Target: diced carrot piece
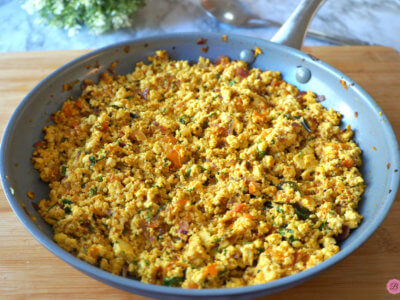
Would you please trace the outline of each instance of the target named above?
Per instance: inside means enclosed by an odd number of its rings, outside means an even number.
[[[274,80],[273,80],[271,84],[271,85],[275,87],[276,86],[280,86],[283,82],[284,81]]]
[[[198,284],[194,283],[196,282],[189,281],[188,284],[188,288],[191,289],[195,289],[199,288]]]
[[[175,145],[178,141],[175,137],[171,136],[166,136],[168,137],[164,137],[163,140],[163,141],[167,143],[171,143]]]
[[[209,265],[206,268],[206,275],[209,276],[216,276],[218,273],[218,269],[217,271],[216,267],[214,263]]]
[[[182,199],[184,198],[177,200],[176,203],[178,206],[184,206],[186,204],[187,200],[188,199]]]
[[[344,166],[348,168],[352,168],[354,165],[354,163],[352,159],[350,158],[351,159],[346,159],[343,163]]]
[[[248,219],[253,220],[253,216],[248,213],[245,213],[244,216]]]
[[[250,194],[254,194],[256,191],[256,187],[254,183],[252,182],[250,182],[249,185],[249,192]]]

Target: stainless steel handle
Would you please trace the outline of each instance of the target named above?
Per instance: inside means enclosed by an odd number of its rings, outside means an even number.
[[[272,38],[271,41],[292,47],[298,49],[300,49],[303,43],[308,26],[311,20],[316,12],[319,8],[326,0],[302,0],[295,10],[290,16],[289,18]]]
[[[306,35],[310,37],[316,38],[325,41],[342,45],[377,45],[373,43],[355,38],[351,38],[339,36],[319,31],[312,29],[307,29]],[[284,24],[278,21],[255,18],[250,20],[247,22],[255,27],[265,27],[265,26],[269,27],[272,25],[280,27]]]

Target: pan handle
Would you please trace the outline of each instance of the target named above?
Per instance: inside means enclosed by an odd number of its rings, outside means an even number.
[[[294,48],[299,49],[302,47],[304,39],[306,34],[307,28],[311,20],[319,8],[326,0],[302,0],[295,10],[290,16],[289,18],[272,38],[271,41],[285,45]]]

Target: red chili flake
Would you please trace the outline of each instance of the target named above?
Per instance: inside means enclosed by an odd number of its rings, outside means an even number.
[[[358,119],[358,112],[356,112],[354,114],[356,119],[357,117]]]
[[[32,207],[38,212],[39,211],[39,207],[37,203],[33,202],[30,203],[32,203]]]
[[[149,88],[145,88],[142,93],[141,95],[143,99],[147,100],[148,95],[149,91]]]
[[[296,97],[296,99],[300,99],[301,98],[305,95],[308,94],[304,91],[299,91]]]
[[[236,75],[243,78],[247,78],[249,76],[249,72],[246,68],[240,67],[239,66],[236,70]]]
[[[386,167],[387,167],[388,171],[390,169],[391,165],[389,162]]]
[[[202,47],[201,50],[203,53],[207,53],[209,48],[208,46],[204,46],[206,47]]]
[[[160,130],[162,134],[164,134],[168,133],[168,131],[164,126],[159,124],[158,122],[154,121],[153,124],[154,125]]]
[[[201,38],[199,38],[199,40],[197,42],[198,45],[203,45],[207,43],[207,39]]]
[[[350,229],[347,225],[343,225],[342,228],[342,233],[336,236],[336,240],[339,242],[340,242],[344,241],[347,237],[349,233]]]
[[[214,61],[214,65],[220,65],[218,64],[227,65],[225,64],[229,63],[229,58],[223,55],[219,55],[221,56],[218,56],[216,60]]]
[[[179,233],[186,235],[188,233],[189,225],[187,221],[185,220],[183,220],[180,224]]]

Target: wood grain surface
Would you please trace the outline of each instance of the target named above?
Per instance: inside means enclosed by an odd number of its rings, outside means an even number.
[[[140,296],[134,295],[118,290],[96,281],[74,269],[56,257],[37,242],[27,231],[12,212],[2,191],[0,191],[0,298],[15,299],[93,299],[147,299]],[[390,295],[386,290],[386,284],[389,279],[396,278],[400,279],[400,205],[398,196],[384,223],[370,239],[350,256],[332,268],[303,284],[294,288],[268,297],[268,299],[387,299],[400,299],[399,295]],[[315,47],[303,49],[347,74],[364,88],[378,103],[389,119],[399,140],[400,136],[400,55],[393,49],[382,47]],[[23,98],[38,82],[55,69],[88,51],[73,51],[32,52],[0,54],[0,132],[2,133],[7,122],[17,105]]]

